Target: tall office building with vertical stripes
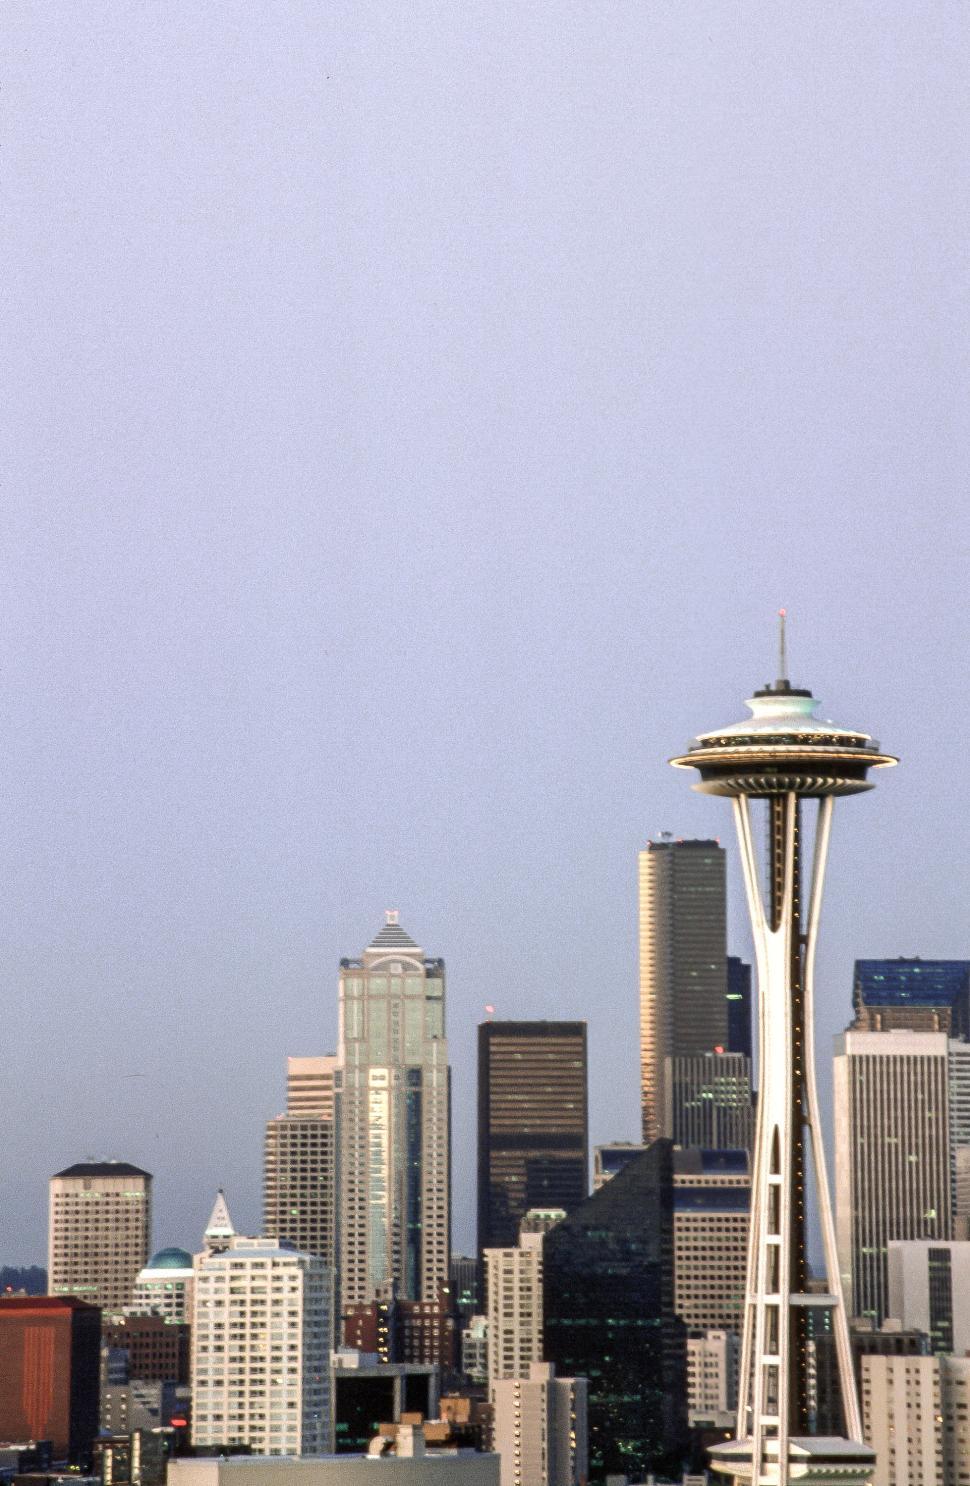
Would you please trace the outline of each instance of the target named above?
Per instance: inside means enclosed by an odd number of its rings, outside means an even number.
[[[428,958],[390,911],[384,926],[360,957],[340,961],[340,1093],[339,1138],[340,1202],[340,1267],[342,1306],[365,1305],[392,1284],[399,1299],[434,1302],[449,1281],[450,1233],[450,1177],[449,1073],[445,1021],[445,967],[442,959]]]
[[[479,1025],[478,1062],[478,1249],[515,1247],[521,1221],[530,1208],[560,1208],[569,1212],[585,1199],[588,1189],[587,1047],[585,1022],[533,1021],[491,1021]]]
[[[725,852],[715,840],[676,840],[665,836],[651,842],[638,854],[642,1137],[646,1144],[662,1135],[672,1136],[667,1085],[670,1074],[668,1060],[707,1054],[718,1048],[723,1053],[729,1044],[727,988]]]
[[[877,1328],[888,1314],[888,1244],[892,1239],[949,1240],[952,1236],[951,1183],[948,1099],[949,1040],[944,1032],[894,1030],[878,1033],[851,1029],[837,1038],[834,1068],[834,1118],[838,1136],[835,1162],[836,1224],[840,1269],[849,1314],[869,1319]]]

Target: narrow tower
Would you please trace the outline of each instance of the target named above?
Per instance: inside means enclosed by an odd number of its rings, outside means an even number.
[[[813,969],[834,798],[870,789],[868,769],[895,764],[869,735],[816,719],[817,702],[809,691],[793,688],[784,675],[784,616],[782,612],[780,678],[747,701],[753,718],[697,737],[673,766],[699,770],[697,791],[732,798],[757,962],[760,1077],[736,1439],[711,1451],[714,1468],[752,1486],[789,1486],[790,1482],[853,1486],[870,1479],[876,1457],[863,1442],[824,1158],[814,1066]],[[808,1306],[827,1306],[832,1314],[846,1438],[809,1436],[807,1397]],[[814,1170],[825,1261],[826,1294],[808,1294],[805,1247],[806,1161]],[[766,800],[767,874],[762,886],[752,824],[751,800]],[[802,801],[819,800],[811,852],[805,838]],[[809,885],[807,906],[802,896],[803,864]]]

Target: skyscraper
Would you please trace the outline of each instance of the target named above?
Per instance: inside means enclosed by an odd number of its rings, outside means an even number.
[[[715,1330],[727,1330],[740,1335],[744,1310],[751,1188],[750,1165],[748,1151],[674,1149],[674,1248],[675,1310],[693,1336]]]
[[[665,1066],[668,1058],[706,1053],[728,1044],[725,852],[714,840],[677,840],[664,836],[639,852],[639,922],[642,1134],[645,1144],[671,1132],[666,1123]]]
[[[342,1080],[340,1129],[342,1309],[371,1302],[390,1283],[402,1299],[436,1301],[449,1280],[450,1214],[449,1068],[445,1025],[445,968],[442,959],[429,959],[399,924],[397,912],[389,911],[384,926],[359,958],[340,961],[340,1060]]]
[[[483,1250],[487,1324],[487,1374],[490,1382],[503,1378],[528,1378],[530,1364],[543,1360],[543,1233],[522,1233],[517,1247]]]
[[[836,1143],[836,1215],[839,1258],[849,1314],[870,1319],[877,1328],[888,1313],[887,1245],[891,1239],[949,1239],[952,1235],[948,1114],[948,1038],[943,1032],[869,1032],[850,1029],[836,1039],[834,1070],[834,1119],[841,1138]]]
[[[335,1128],[333,1120],[319,1115],[287,1115],[277,1117],[267,1122],[264,1149],[264,1233],[269,1237],[288,1240],[301,1251],[320,1255],[332,1270],[335,1266],[335,1211],[336,1197]]]
[[[589,1378],[588,1404],[590,1476],[597,1481],[610,1472],[643,1477],[649,1470],[679,1473],[686,1441],[686,1332],[674,1309],[674,1188],[671,1144],[662,1139],[629,1161],[615,1175],[545,1235],[543,1250],[544,1290],[544,1355],[560,1375]]]
[[[287,1455],[322,1454],[333,1448],[330,1387],[330,1351],[332,1331],[332,1273],[318,1256],[303,1254],[265,1238],[233,1238],[225,1251],[197,1255],[192,1330],[192,1438],[194,1446],[249,1445],[255,1454]]]
[[[715,1468],[738,1479],[787,1486],[794,1476],[805,1482],[864,1482],[872,1476],[873,1456],[861,1442],[861,1420],[853,1372],[824,1161],[814,1062],[814,962],[833,799],[869,788],[868,770],[894,763],[867,734],[816,719],[817,702],[810,692],[792,687],[786,676],[783,614],[779,678],[747,701],[752,718],[696,737],[673,766],[699,771],[698,791],[732,799],[755,947],[761,1003],[759,1051],[760,1080],[752,1184],[751,1230],[736,1439],[710,1451]],[[848,1440],[811,1434],[809,1366],[811,1331],[807,1310],[815,1304],[830,1310]],[[826,1293],[810,1291],[805,1250],[807,1161],[814,1165],[827,1280]],[[760,871],[751,818],[751,800],[766,800],[768,862],[766,874]],[[802,896],[802,871],[810,836],[807,801],[818,800],[806,914]]]
[[[48,1283],[51,1295],[73,1295],[101,1308],[108,1314],[120,1314],[131,1302],[134,1282],[149,1258],[151,1219],[151,1175],[135,1166],[119,1161],[77,1163],[54,1175],[49,1182],[49,1220]]]
[[[479,1025],[478,1062],[478,1248],[510,1248],[517,1243],[521,1219],[530,1208],[561,1208],[568,1212],[584,1199],[588,1190],[587,1049],[585,1022],[489,1022]]]
[[[943,1032],[955,1038],[970,1037],[970,961],[925,961],[918,958],[885,960],[856,960],[854,970],[853,997],[856,1029],[871,1031],[907,1030]]]
[[[727,1039],[727,1051],[742,1054],[750,1061],[752,1054],[752,1033],[751,966],[737,957],[728,956],[726,961],[727,971],[728,1032]]]
[[[743,1054],[716,1049],[712,1052],[666,1059],[664,1076],[665,1130],[676,1145],[718,1150],[749,1150],[752,1143],[754,1114],[752,1099],[749,1058]]]

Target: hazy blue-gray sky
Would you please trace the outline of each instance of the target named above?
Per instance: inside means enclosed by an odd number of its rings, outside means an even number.
[[[728,836],[727,807],[695,796],[664,761],[696,730],[741,716],[741,699],[772,673],[772,612],[789,605],[793,679],[814,686],[835,718],[871,729],[905,764],[838,813],[823,951],[822,1049],[845,1019],[855,955],[970,955],[967,846],[968,264],[970,7],[963,3],[720,3],[287,0],[266,4],[10,0],[3,21],[5,370],[0,655],[3,685],[0,958],[4,1055],[0,1262],[44,1259],[47,1175],[87,1153],[131,1158],[157,1174],[156,1242],[195,1245],[219,1183],[242,1227],[258,1225],[262,1122],[282,1108],[284,1057],[334,1045],[337,959],[361,950],[392,905],[426,951],[446,957],[455,1085],[456,1247],[471,1244],[475,1026],[487,1000],[504,1016],[586,1016],[591,1027],[593,1139],[636,1136],[635,852],[651,832]],[[747,952],[739,892],[733,892],[734,949]]]

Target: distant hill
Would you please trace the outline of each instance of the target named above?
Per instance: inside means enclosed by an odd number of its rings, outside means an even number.
[[[47,1292],[47,1273],[44,1268],[37,1266],[22,1267],[0,1266],[0,1294],[9,1291],[24,1291],[29,1295],[41,1295]]]

